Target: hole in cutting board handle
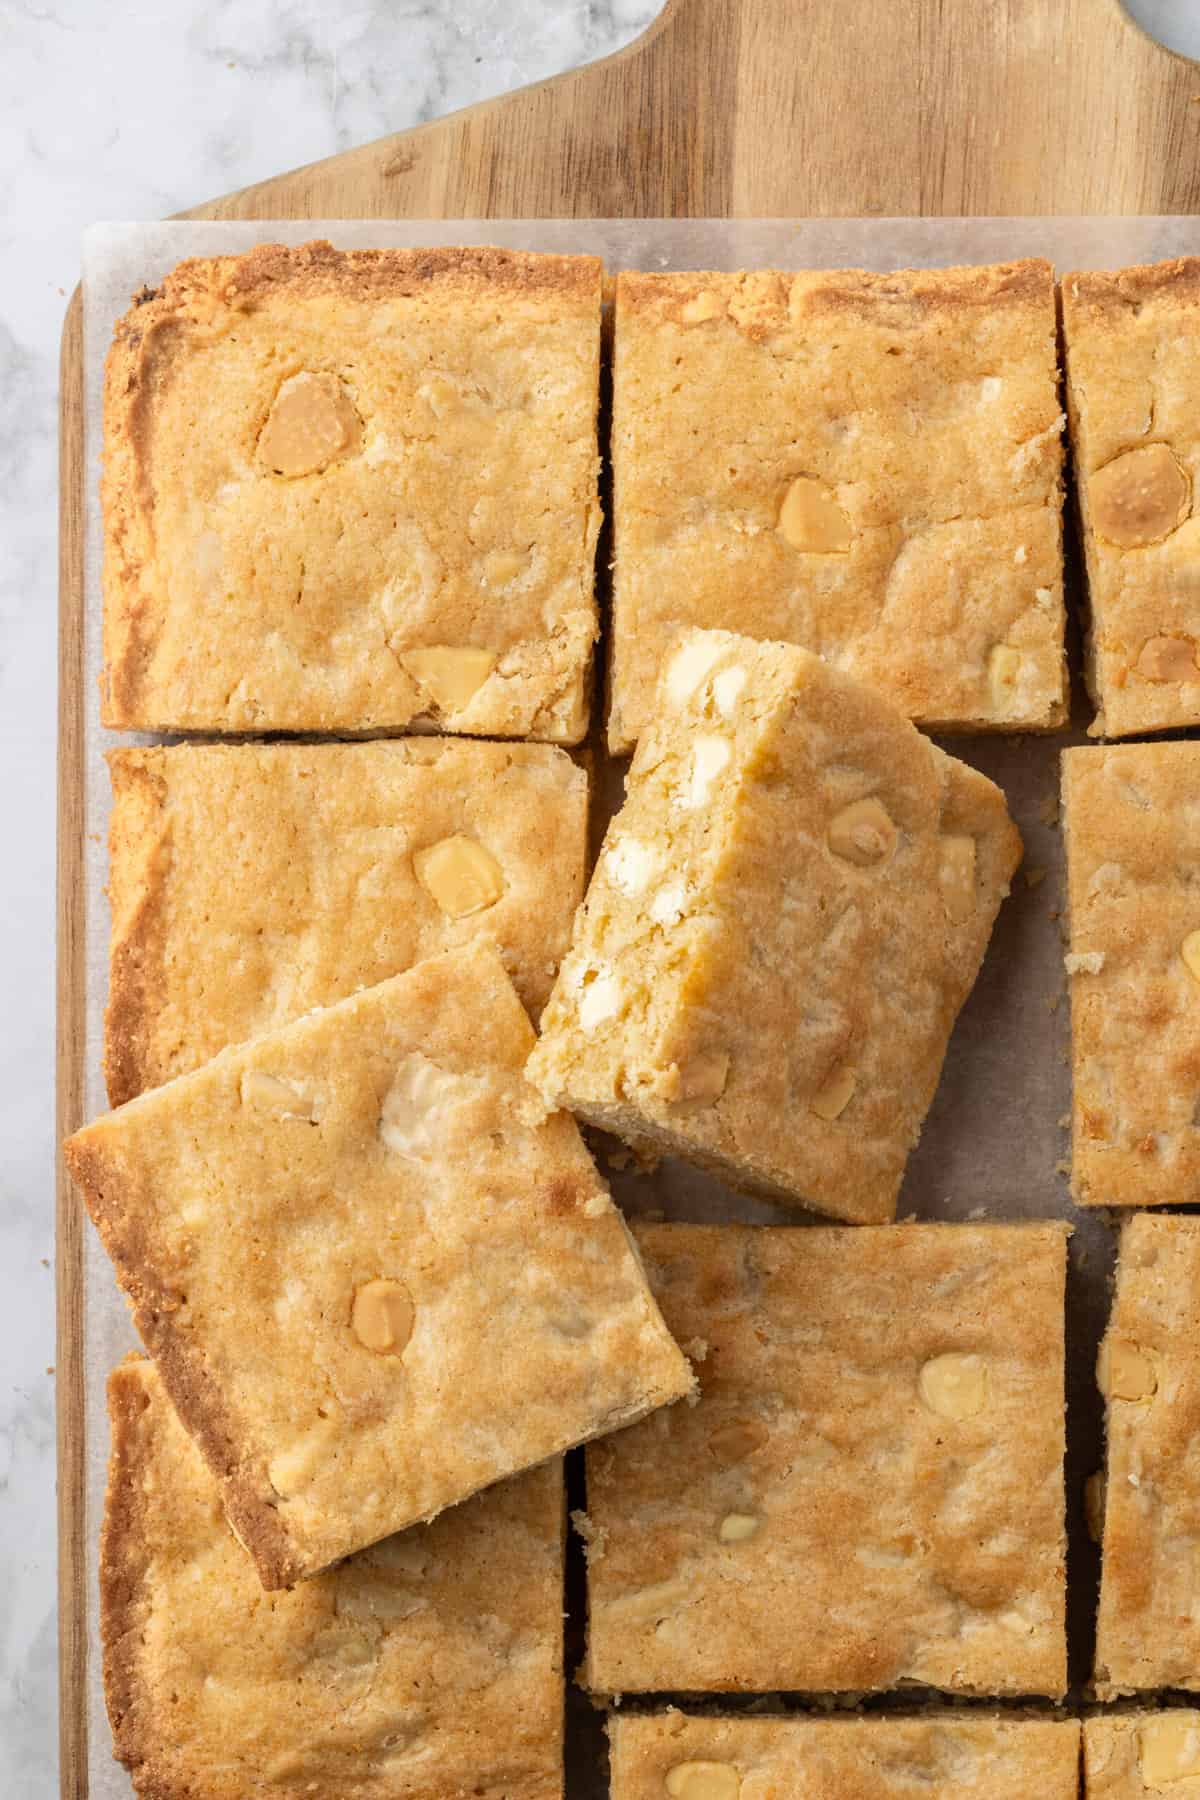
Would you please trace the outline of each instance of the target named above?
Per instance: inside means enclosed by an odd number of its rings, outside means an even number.
[[[1122,9],[1135,24],[1162,47],[1193,59],[1200,60],[1200,7],[1195,0],[1119,0]]]

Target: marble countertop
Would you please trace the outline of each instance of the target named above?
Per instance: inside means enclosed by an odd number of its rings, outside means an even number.
[[[0,385],[6,418],[0,449],[0,753],[9,772],[2,801],[10,862],[0,889],[4,1022],[0,1041],[0,1789],[10,1800],[49,1800],[57,1793],[52,1233],[54,794],[56,658],[56,395],[58,342],[65,303],[79,276],[81,232],[94,220],[156,217],[607,54],[637,36],[658,12],[660,0],[494,0],[224,0],[218,5],[0,0],[0,158],[8,176],[0,229]]]
[[[64,304],[78,277],[80,234],[93,220],[160,217],[226,191],[608,53],[634,38],[658,12],[660,0],[386,0],[222,0],[219,5],[0,0],[0,147],[8,177],[0,223],[0,385],[7,420],[0,446],[0,756],[6,769],[3,836],[11,858],[0,892],[0,941],[6,1003],[0,1059],[0,1794],[22,1800],[49,1800],[56,1791],[52,1192],[57,349]],[[1173,47],[1200,57],[1200,16],[1192,0],[1130,0],[1145,25]]]

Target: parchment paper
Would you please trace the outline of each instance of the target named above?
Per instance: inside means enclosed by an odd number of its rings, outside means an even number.
[[[980,980],[957,1025],[937,1096],[902,1189],[898,1216],[937,1219],[1066,1217],[1074,1224],[1068,1300],[1068,1477],[1071,1668],[1076,1692],[1090,1669],[1097,1558],[1082,1526],[1082,1482],[1101,1460],[1100,1409],[1091,1377],[1096,1343],[1106,1315],[1113,1236],[1107,1219],[1072,1207],[1062,1167],[1068,1152],[1067,1008],[1059,919],[1062,861],[1056,803],[1059,751],[1082,738],[1090,711],[1080,691],[1078,645],[1072,655],[1076,691],[1072,729],[1052,737],[948,738],[945,746],[1001,783],[1026,843],[1025,864],[1001,913]],[[342,248],[488,243],[534,250],[596,253],[615,268],[867,267],[881,270],[1045,255],[1060,269],[1117,266],[1200,252],[1200,218],[739,221],[495,221],[104,224],[85,237],[87,527],[86,1018],[88,1117],[106,1109],[100,1057],[107,974],[106,840],[109,791],[102,753],[119,739],[99,726],[96,677],[100,666],[100,522],[98,494],[102,365],[114,322],[143,284],[154,285],[182,257],[243,251],[257,243],[326,237]],[[89,1229],[85,1277],[90,1795],[96,1800],[130,1800],[129,1777],[112,1760],[100,1678],[96,1575],[108,1445],[104,1390],[108,1370],[136,1341],[107,1259]],[[658,1209],[668,1217],[802,1223],[795,1213],[735,1196],[715,1181],[669,1162],[651,1177],[609,1167],[615,1194],[631,1214]],[[568,1684],[568,1794],[571,1800],[596,1800],[607,1791],[600,1717],[574,1684]],[[568,1567],[567,1673],[572,1674],[583,1648],[583,1570],[577,1544]],[[1078,575],[1068,520],[1068,595],[1078,597]],[[602,792],[619,796],[621,771],[601,765]]]

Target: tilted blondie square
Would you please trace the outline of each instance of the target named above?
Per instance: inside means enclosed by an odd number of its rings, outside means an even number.
[[[685,633],[664,670],[654,718],[643,737],[543,1020],[530,1077],[549,1097],[635,1145],[678,1153],[738,1186],[856,1222],[892,1218],[904,1168],[935,1090],[953,1023],[975,980],[1000,903],[1021,850],[1000,789],[932,745],[879,693],[801,649],[718,633]]]
[[[634,1227],[649,1276],[670,1328],[697,1356],[701,1395],[587,1449],[588,1641],[585,1679],[597,1691],[876,1691],[916,1682],[959,1693],[1061,1695],[1066,1685],[1064,1534],[1064,1295],[1067,1227],[1050,1223],[1012,1226],[909,1225],[860,1229],[674,1225]]]
[[[536,1013],[547,997],[584,886],[588,779],[564,752],[549,746],[412,738],[364,744],[257,744],[121,749],[108,756],[113,785],[109,887],[113,918],[104,1056],[109,1096],[114,1106],[203,1062],[228,1045],[275,1029],[300,1013],[396,974],[424,957],[483,933],[494,941],[525,1004]]]
[[[265,1790],[283,1800],[559,1800],[562,1790],[562,1469],[556,1458],[454,1508],[431,1525],[388,1540],[269,1603],[222,1515],[217,1484],[175,1415],[152,1362],[130,1359],[111,1373],[108,1390],[112,1440],[100,1570],[104,1679],[115,1753],[146,1800],[237,1800]]]
[[[1086,1800],[1160,1800],[1165,1791],[1185,1800],[1200,1784],[1200,1711],[1178,1708],[1168,1710],[1113,1712],[1088,1718],[1083,1727]]]
[[[1200,458],[1200,257],[1117,271],[1068,274],[1061,281],[1067,394],[1090,602],[1085,668],[1097,712],[1092,735],[1121,737],[1200,723],[1200,519],[1194,516],[1194,489]]]
[[[84,1128],[66,1143],[66,1155],[175,1406],[219,1479],[226,1512],[269,1588],[285,1586],[508,1475],[691,1390],[691,1370],[665,1329],[624,1225],[569,1118],[549,1113],[521,1076],[534,1034],[494,947],[478,940],[219,1057]]]
[[[726,627],[754,637],[797,642],[881,689],[922,725],[947,729],[1047,729],[1063,722],[1066,699],[1061,531],[1061,429],[1053,274],[1047,262],[1030,260],[989,267],[900,272],[622,273],[616,288],[613,417],[614,594],[609,739],[614,752],[631,748],[650,718],[655,679],[673,636],[684,626]]]
[[[595,609],[601,265],[597,259],[474,248],[340,252],[319,242],[181,263],[156,291],[144,291],[117,326],[107,368],[104,419],[104,723],[117,728],[230,732],[391,730],[433,724],[454,732],[578,742],[586,731]]]
[[[1107,1450],[1103,1508],[1101,1584],[1096,1643],[1096,1684],[1102,1698],[1166,1687],[1200,1690],[1200,1474],[1194,1456],[1200,1425],[1200,1220],[1190,1217],[1137,1214],[1122,1226],[1114,1301],[1097,1368],[1097,1380],[1107,1402]]]
[[[1200,1198],[1200,1138],[1197,1103],[1200,1086],[1200,892],[1194,875],[1200,860],[1200,743],[1178,743],[1069,748],[1061,761],[1069,913],[1073,1088],[1073,1194],[1084,1205],[1127,1206],[1192,1202]]]
[[[693,1717],[673,1709],[660,1714],[612,1715],[608,1727],[612,1757],[612,1800],[759,1800],[911,1800],[922,1794],[940,1800],[1077,1800],[1080,1726],[1075,1719],[1013,1719],[965,1711],[926,1713],[919,1717]]]

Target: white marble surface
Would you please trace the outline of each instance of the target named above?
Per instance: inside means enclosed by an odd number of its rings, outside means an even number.
[[[81,230],[99,218],[151,218],[614,50],[650,23],[660,0],[299,0],[176,0],[171,6],[102,0],[0,0],[0,166],[7,172],[0,221],[0,384],[6,424],[0,443],[0,766],[7,771],[1,802],[9,865],[0,889],[0,943],[4,1023],[0,1035],[0,1796],[48,1800],[56,1790],[54,1614],[52,1152],[55,619],[55,462],[57,346],[64,301],[77,279]],[[1135,0],[1146,25],[1176,48],[1200,55],[1200,10],[1192,0]]]
[[[7,1800],[51,1800],[56,1788],[52,1192],[56,427],[56,354],[65,299],[78,279],[80,234],[94,220],[157,216],[616,50],[651,22],[660,0],[297,0],[177,0],[171,5],[100,0],[0,0],[0,165],[6,172],[0,228],[0,384],[5,422],[0,442],[0,759],[7,867],[0,889],[3,1024],[0,1028],[0,1793]]]

